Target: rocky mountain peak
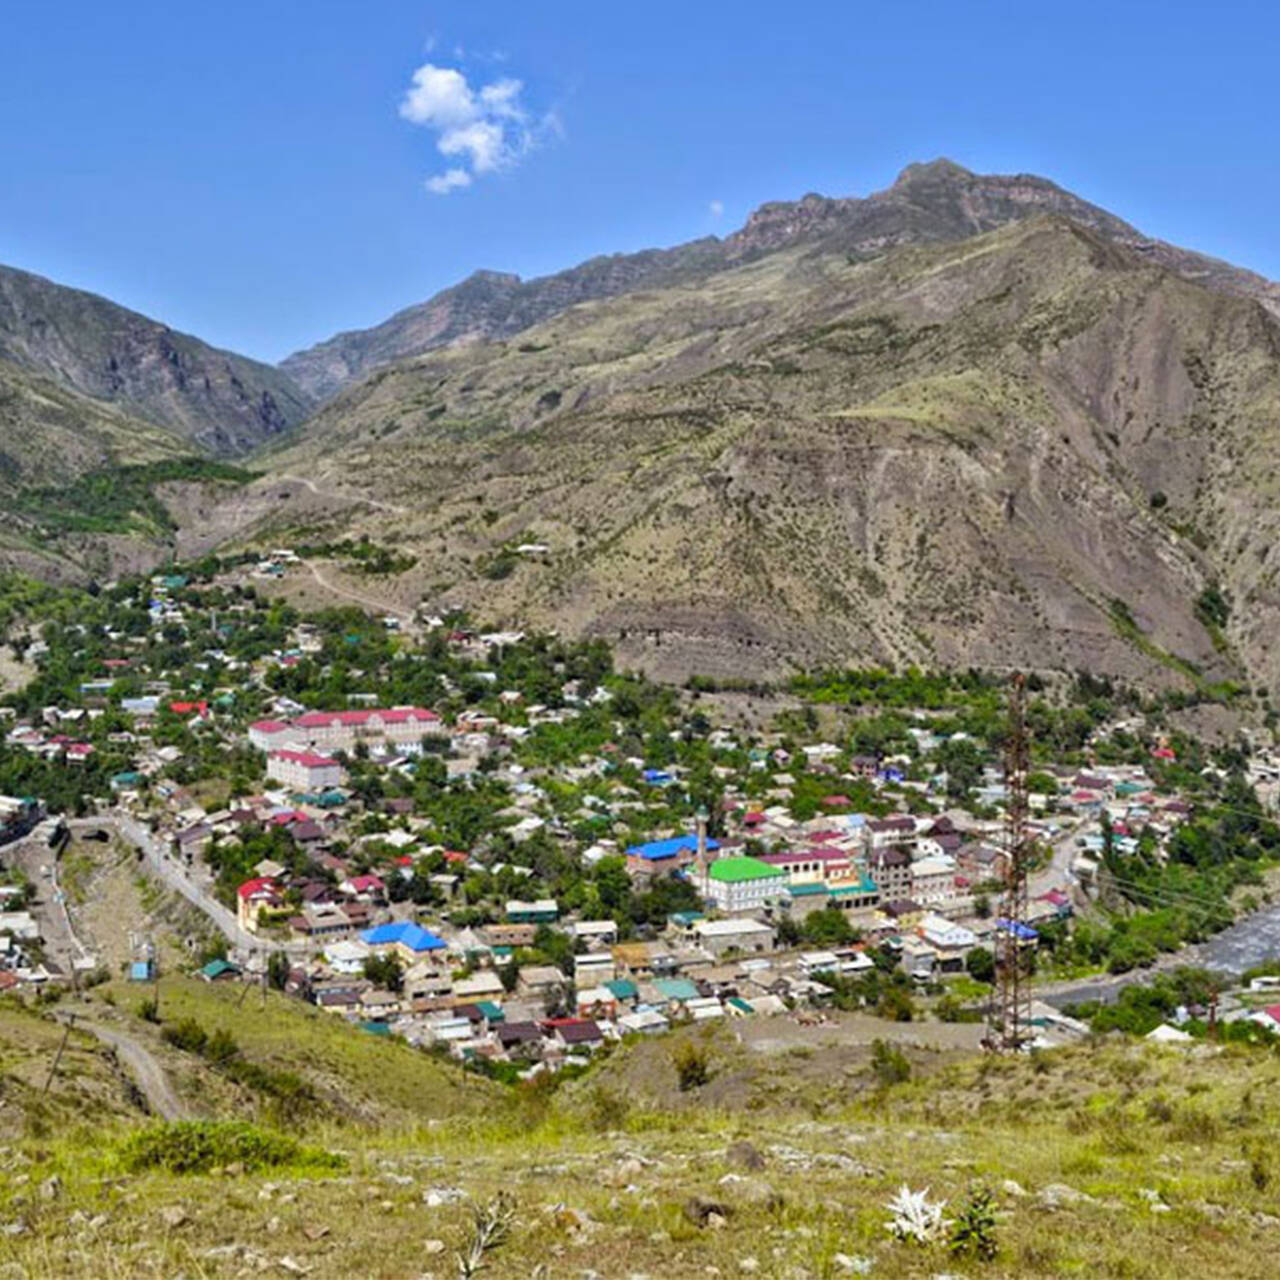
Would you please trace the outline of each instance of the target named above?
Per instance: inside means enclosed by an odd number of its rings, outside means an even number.
[[[945,157],[940,157],[932,161],[911,163],[903,168],[892,185],[891,190],[899,190],[920,184],[942,181],[963,181],[976,179],[977,175],[968,169]]]

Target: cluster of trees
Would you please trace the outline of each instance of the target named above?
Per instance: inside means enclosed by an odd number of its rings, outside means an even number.
[[[790,947],[805,945],[822,948],[837,946],[847,946],[859,940],[861,934],[852,927],[846,914],[837,907],[829,907],[810,913],[798,922],[788,915],[781,916],[777,924],[777,937],[780,945]]]
[[[867,952],[875,963],[875,968],[856,975],[821,972],[814,974],[815,979],[832,989],[834,1007],[843,1010],[869,1009],[878,1016],[891,1021],[913,1021],[918,1012],[913,996],[912,980],[897,964],[897,957],[888,949],[872,948]]]

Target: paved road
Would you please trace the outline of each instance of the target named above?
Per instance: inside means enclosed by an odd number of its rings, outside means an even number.
[[[139,1041],[124,1033],[77,1015],[75,1027],[94,1036],[114,1051],[133,1077],[153,1113],[168,1121],[175,1121],[190,1118],[191,1112],[174,1091],[163,1068],[151,1052]]]
[[[233,946],[245,952],[264,955],[280,950],[293,954],[309,954],[313,948],[308,943],[280,943],[262,939],[240,928],[235,915],[224,906],[177,861],[169,855],[168,847],[146,827],[128,815],[113,811],[92,818],[76,819],[68,823],[72,830],[110,828],[121,838],[142,851],[144,867],[165,885],[179,894],[208,917]]]
[[[1028,894],[1034,898],[1052,889],[1075,883],[1071,868],[1077,850],[1075,842],[1080,830],[1087,824],[1082,820],[1067,825],[1051,845],[1051,857],[1048,865],[1028,877]]]
[[[77,961],[84,962],[91,960],[91,956],[74,932],[64,894],[57,881],[57,855],[42,836],[28,835],[5,849],[6,862],[20,869],[36,890],[31,910],[38,921],[45,955],[69,975]],[[48,868],[49,875],[42,874],[42,868]]]

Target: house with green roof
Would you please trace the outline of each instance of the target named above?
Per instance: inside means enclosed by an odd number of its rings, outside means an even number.
[[[715,859],[702,868],[694,869],[695,885],[709,906],[727,915],[755,914],[784,900],[789,882],[787,871],[750,856],[730,856]]]

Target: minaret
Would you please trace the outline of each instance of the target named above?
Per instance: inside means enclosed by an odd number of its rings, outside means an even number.
[[[695,871],[694,880],[700,892],[705,893],[707,874],[707,828],[708,814],[705,806],[700,806],[695,814],[697,842],[694,867]]]

